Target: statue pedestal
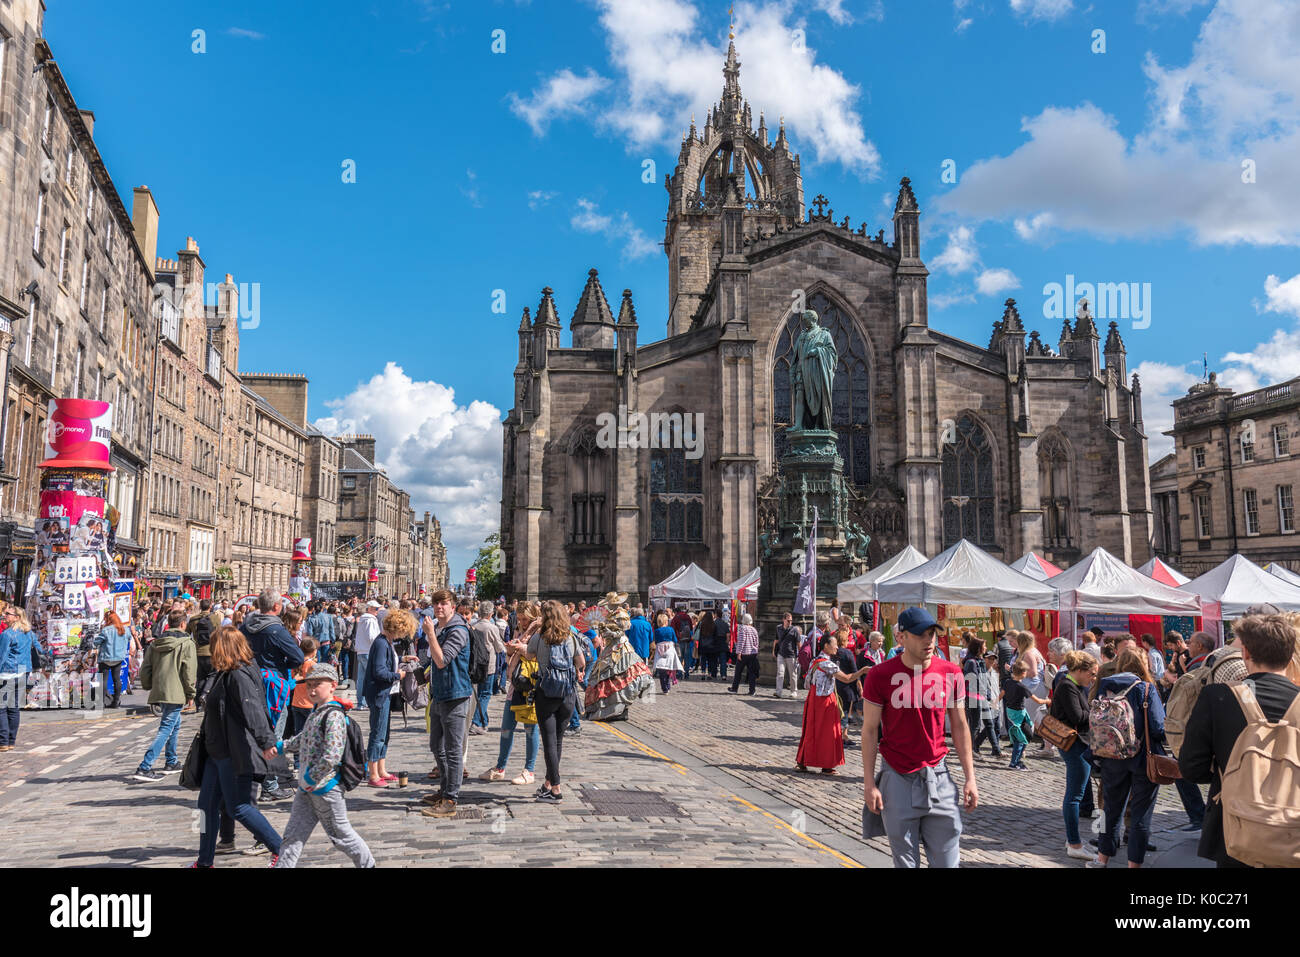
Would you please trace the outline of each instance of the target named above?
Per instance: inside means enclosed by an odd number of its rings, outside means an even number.
[[[815,507],[817,511],[817,611],[828,611],[839,583],[866,571],[868,537],[848,519],[850,496],[843,475],[843,462],[837,451],[837,433],[827,430],[788,431],[790,447],[781,459],[776,528],[760,536],[762,577],[759,596],[759,612],[756,622],[765,645],[760,648],[761,672],[766,679],[775,675],[775,661],[767,651],[784,614],[792,611],[799,580],[798,562],[801,555],[806,557],[808,544],[805,536],[811,533]],[[814,625],[814,617],[795,618],[806,634]]]

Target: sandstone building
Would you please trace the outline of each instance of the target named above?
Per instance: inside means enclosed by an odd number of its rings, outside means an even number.
[[[630,290],[612,309],[594,269],[571,317],[571,344],[561,344],[560,306],[546,287],[535,314],[523,310],[513,404],[504,424],[502,523],[504,589],[511,594],[583,597],[613,589],[639,592],[690,560],[724,581],[734,580],[760,562],[760,534],[774,524],[775,471],[791,418],[790,360],[801,301],[818,312],[838,347],[832,410],[845,472],[856,493],[849,513],[871,536],[871,564],[877,564],[909,542],[931,556],[964,536],[1008,562],[1032,548],[1064,566],[1098,544],[1136,565],[1148,558],[1151,515],[1139,386],[1127,373],[1125,347],[1113,323],[1103,342],[1085,300],[1061,331],[1055,351],[1027,329],[1009,299],[986,346],[964,342],[929,327],[919,205],[907,178],[900,184],[888,243],[883,230],[837,218],[822,195],[806,206],[799,158],[780,123],[774,141],[761,113],[756,127],[739,85],[740,66],[733,43],[725,60],[723,94],[700,132],[692,122],[666,186],[669,301],[656,313],[667,337],[645,345]],[[601,437],[601,417],[640,413],[702,417],[702,457],[685,448],[646,448]]]
[[[1238,553],[1261,565],[1274,562],[1300,572],[1300,542],[1297,538],[1296,494],[1300,491],[1300,378],[1240,394],[1219,385],[1213,373],[1206,382],[1193,385],[1187,395],[1174,401],[1174,452],[1152,467],[1156,553],[1192,578]]]

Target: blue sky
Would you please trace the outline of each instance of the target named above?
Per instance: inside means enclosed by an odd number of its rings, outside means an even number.
[[[129,18],[114,3],[50,0],[45,33],[80,105],[97,112],[95,138],[121,192],[147,182],[161,207],[160,254],[171,255],[194,235],[213,279],[260,283],[260,325],[243,333],[241,368],[308,374],[313,420],[377,434],[381,462],[442,523],[456,577],[499,516],[500,420],[510,405],[519,316],[551,284],[566,325],[591,266],[612,300],[632,288],[644,342],[662,335],[666,316],[663,183],[693,110],[699,124],[721,91],[728,5],[667,1],[188,3],[133,1]],[[1044,284],[1067,280],[1150,284],[1150,327],[1120,321],[1132,369],[1141,369],[1153,454],[1167,447],[1168,401],[1199,378],[1203,351],[1228,384],[1247,389],[1300,371],[1300,13],[1283,0],[1156,0],[1085,4],[1063,0],[776,0],[735,4],[742,89],[773,132],[781,114],[802,164],[806,200],[824,192],[837,213],[887,231],[898,178],[909,175],[922,208],[922,256],[930,266],[931,325],[983,345],[1007,295],[1017,298],[1025,324],[1054,346],[1061,320],[1044,317]],[[505,314],[492,312],[495,290],[505,290]],[[356,183],[343,183],[344,161],[355,161]],[[504,31],[504,52],[493,52],[494,30]],[[201,28],[207,52],[191,51]]]

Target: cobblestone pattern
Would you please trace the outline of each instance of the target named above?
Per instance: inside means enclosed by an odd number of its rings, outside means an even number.
[[[626,725],[664,740],[852,837],[860,839],[863,785],[860,748],[846,747],[846,762],[837,777],[798,772],[794,767],[802,721],[803,691],[798,700],[773,698],[773,685],[760,686],[756,696],[728,694],[730,681],[704,682],[694,679],[677,685],[667,696],[657,693],[650,703],[632,708]],[[962,866],[1082,867],[1083,862],[1066,858],[1061,804],[1065,774],[1063,762],[1042,752],[1032,742],[1025,755],[1030,772],[1010,771],[1006,759],[976,758],[975,768],[981,803],[974,811],[963,815]],[[1174,787],[1161,787],[1152,826],[1153,839],[1161,851],[1161,830],[1188,823]],[[947,761],[960,790],[965,780],[954,751]],[[865,844],[888,854],[888,842],[878,838]],[[1081,822],[1085,839],[1091,835],[1091,820]],[[855,724],[850,733],[856,743],[859,730]]]

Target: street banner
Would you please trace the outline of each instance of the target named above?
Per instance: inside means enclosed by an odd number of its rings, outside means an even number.
[[[795,615],[815,615],[816,599],[816,548],[818,517],[818,510],[814,505],[814,516],[811,535],[808,541],[804,570],[801,574],[793,610]]]
[[[45,445],[45,461],[39,463],[39,468],[94,468],[112,471],[109,461],[112,424],[112,403],[81,399],[64,398],[49,400]]]

